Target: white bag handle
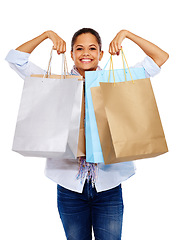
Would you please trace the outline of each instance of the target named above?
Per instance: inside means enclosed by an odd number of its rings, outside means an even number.
[[[68,69],[66,57],[65,53],[63,54],[62,55],[62,66],[61,75],[65,77],[63,78],[66,78],[66,75],[70,75],[68,71]],[[43,77],[47,77],[48,78],[51,74],[51,64],[52,60],[53,48],[52,48],[50,53],[50,57],[47,70]]]

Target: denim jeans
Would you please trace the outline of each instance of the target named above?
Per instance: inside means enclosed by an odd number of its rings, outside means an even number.
[[[122,227],[123,215],[123,209],[122,190],[121,185],[118,186],[109,190],[97,193],[95,187],[92,187],[91,181],[89,182],[86,181],[84,187],[83,192],[79,193],[69,190],[59,185],[57,187],[58,199],[58,209],[59,213],[64,229],[66,236],[68,240],[92,240],[92,226],[94,231],[95,240],[121,240]]]

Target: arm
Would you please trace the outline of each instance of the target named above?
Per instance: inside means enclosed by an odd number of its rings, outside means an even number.
[[[166,62],[169,57],[168,53],[167,53],[154,44],[132,33],[126,30],[121,30],[112,41],[110,44],[109,49],[109,53],[113,55],[115,54],[119,55],[119,53],[121,48],[121,44],[124,39],[127,38],[129,39],[138,45],[146,54],[147,55],[152,58],[155,63],[160,67]]]
[[[63,53],[66,51],[66,44],[64,40],[58,36],[55,32],[51,31],[46,31],[44,33],[29,41],[16,48],[16,50],[23,52],[30,53],[42,42],[46,39],[48,38],[52,40],[53,44],[53,49],[57,51],[58,54]]]
[[[33,74],[44,74],[45,71],[31,62],[29,60],[30,53],[42,42],[46,39],[48,38],[52,40],[53,44],[54,44],[53,48],[55,51],[56,49],[58,54],[65,52],[66,48],[66,45],[64,41],[55,33],[51,31],[46,31],[48,32],[45,32],[39,36],[23,44],[14,50],[10,50],[5,59],[10,65],[10,67],[14,70],[24,79],[29,76]]]

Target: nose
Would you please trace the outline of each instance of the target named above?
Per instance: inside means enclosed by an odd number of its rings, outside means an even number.
[[[87,50],[86,49],[83,53],[84,56],[88,56],[89,54]]]

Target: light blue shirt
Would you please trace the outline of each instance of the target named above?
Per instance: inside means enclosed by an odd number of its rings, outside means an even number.
[[[76,159],[70,160],[66,159],[58,161],[51,159],[47,159],[46,163],[45,174],[46,176],[58,184],[70,190],[77,192],[82,193],[83,188],[85,180],[81,184],[81,181],[76,179],[78,171],[79,165]],[[98,163],[98,176],[95,185],[97,192],[104,191],[115,187],[135,174],[135,168],[134,164],[131,160],[130,162],[125,162],[107,165],[103,163]],[[42,69],[29,61],[30,54],[22,52],[15,50],[10,50],[5,60],[9,63],[10,67],[18,73],[20,77],[24,79],[29,76],[33,74],[44,74],[45,70]],[[136,64],[134,67],[143,67],[145,70],[146,77],[152,77],[159,73],[160,69],[158,66],[150,57],[146,56],[142,62]]]

